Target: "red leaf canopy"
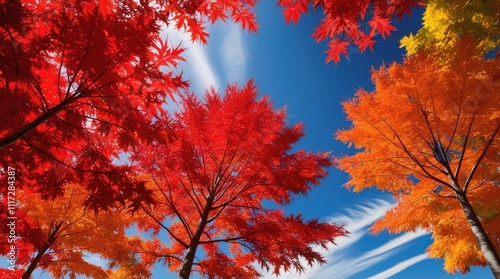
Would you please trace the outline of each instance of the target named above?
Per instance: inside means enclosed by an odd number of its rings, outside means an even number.
[[[251,81],[242,89],[230,85],[223,97],[213,91],[208,93],[203,103],[194,95],[187,96],[181,101],[182,108],[171,121],[174,137],[168,145],[155,144],[132,157],[145,167],[144,171],[151,174],[149,187],[155,191],[158,198],[155,207],[144,207],[139,220],[139,228],[158,232],[162,228],[168,231],[173,246],[151,245],[152,254],[170,256],[169,267],[174,270],[184,269],[198,247],[202,247],[205,252],[204,259],[197,266],[196,271],[225,279],[224,274],[241,274],[241,278],[253,278],[258,275],[252,263],[257,262],[268,269],[273,265],[275,273],[292,268],[299,270],[303,268],[300,257],[306,258],[310,265],[314,262],[324,263],[323,257],[311,248],[311,244],[325,245],[346,232],[338,225],[312,221],[306,222],[299,216],[287,216],[278,209],[269,209],[264,206],[264,201],[274,201],[278,206],[292,202],[294,194],[304,195],[327,174],[325,168],[332,164],[328,153],[315,154],[301,150],[293,151],[291,146],[303,136],[302,125],[298,124],[291,127],[285,125],[286,115],[284,111],[275,111],[267,96],[256,101],[257,91]],[[219,243],[228,243],[231,248],[231,253],[225,253],[219,248]],[[180,261],[173,259],[187,259]]]
[[[94,209],[107,208],[115,202],[123,203],[128,199],[147,198],[140,183],[129,179],[132,167],[116,165],[116,159],[121,153],[135,150],[143,145],[168,139],[167,129],[154,121],[164,113],[162,106],[170,96],[187,87],[187,82],[170,70],[181,60],[182,48],[170,45],[159,36],[162,24],[175,23],[178,28],[190,33],[193,40],[206,41],[205,22],[232,17],[250,30],[257,28],[252,14],[247,11],[253,7],[253,1],[151,1],[101,0],[97,1],[59,0],[52,1],[8,0],[0,2],[0,117],[0,165],[18,168],[18,185],[38,191],[48,198],[60,197],[63,182],[76,182],[92,191],[86,203]]]

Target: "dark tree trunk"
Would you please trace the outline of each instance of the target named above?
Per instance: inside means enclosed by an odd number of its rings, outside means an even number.
[[[34,259],[33,259],[28,267],[22,276],[22,279],[29,279],[31,275],[36,268],[39,262],[48,249],[49,249],[56,238],[57,234],[63,223],[62,222],[60,223],[54,227],[49,237],[46,242],[38,251],[38,253]]]
[[[208,222],[208,219],[211,207],[212,207],[213,197],[210,196],[207,200],[206,204],[197,229],[190,241],[188,251],[184,259],[182,268],[179,274],[179,279],[189,279],[192,270],[197,249],[199,245],[201,237]]]

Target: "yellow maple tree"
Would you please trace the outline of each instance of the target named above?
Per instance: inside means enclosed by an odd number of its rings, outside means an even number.
[[[426,48],[434,48],[444,53],[448,52],[453,49],[453,43],[464,37],[471,37],[478,42],[477,46],[484,54],[500,45],[500,1],[480,1],[458,0],[429,0],[426,4],[426,8],[423,17],[423,23],[422,27],[415,35],[411,34],[405,37],[401,41],[401,47],[406,48],[407,54],[411,55],[416,53],[419,49]]]

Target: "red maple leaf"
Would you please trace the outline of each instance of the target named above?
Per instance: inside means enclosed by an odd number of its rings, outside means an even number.
[[[307,11],[307,4],[302,2],[303,1],[298,1],[293,5],[285,8],[284,11],[284,16],[286,23],[291,23],[289,22],[298,23],[299,20],[302,13],[306,13]]]
[[[389,19],[385,17],[381,17],[377,15],[376,15],[368,22],[372,29],[371,33],[374,34],[377,29],[380,34],[381,34],[384,39],[386,37],[385,36],[390,34],[391,32],[397,30],[394,26],[390,24],[390,20]]]
[[[357,45],[361,52],[363,52],[365,51],[368,46],[372,52],[374,43],[373,36],[364,34],[362,35],[354,42],[356,46]]]
[[[348,52],[347,48],[349,44],[347,41],[341,41],[341,40],[337,38],[332,40],[331,40],[329,44],[328,45],[329,48],[326,52],[327,56],[326,60],[327,64],[328,62],[333,60],[335,62],[333,63],[338,63],[340,59],[340,55],[342,54],[347,57],[348,56]]]
[[[255,14],[248,9],[244,9],[244,10],[235,14],[234,17],[236,22],[240,23],[243,29],[247,29],[250,32],[256,32],[257,30],[258,25],[255,18]]]

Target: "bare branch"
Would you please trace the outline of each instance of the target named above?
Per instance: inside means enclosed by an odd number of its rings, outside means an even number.
[[[140,205],[144,212],[149,216],[159,225],[168,232],[169,235],[183,246],[188,249],[189,245],[187,244],[179,238],[166,226],[160,221],[147,209],[141,204],[142,205]]]
[[[485,155],[492,143],[497,134],[500,129],[500,123],[499,123],[496,128],[489,140],[486,146],[479,157],[476,162],[473,166],[465,182],[463,187],[463,191],[466,193],[474,175],[474,174]]]

